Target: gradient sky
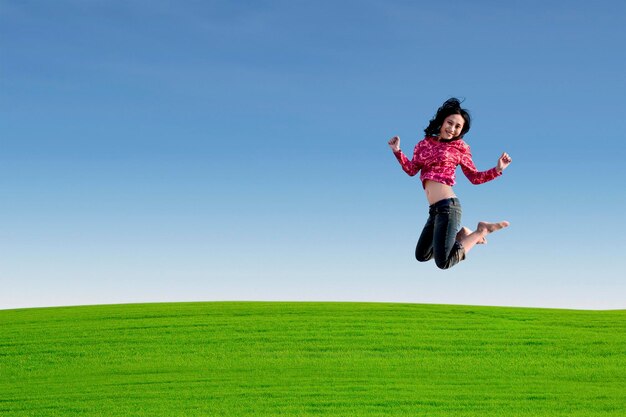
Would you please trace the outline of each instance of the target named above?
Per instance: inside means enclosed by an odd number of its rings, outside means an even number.
[[[41,306],[170,301],[251,300],[377,301],[597,309],[626,308],[625,240],[626,118],[626,4],[622,1],[479,1],[418,2],[390,0],[328,1],[12,1],[0,0],[0,309]],[[437,107],[450,96],[462,97],[474,120],[467,138],[479,170],[492,168],[503,150],[514,160],[501,179],[475,187],[458,170],[456,192],[463,204],[464,224],[473,227],[480,220],[510,220],[511,228],[491,236],[488,246],[474,248],[467,260],[447,272],[413,260],[414,245],[427,216],[427,204],[418,178],[405,175],[385,142],[399,134],[403,151],[410,154]]]

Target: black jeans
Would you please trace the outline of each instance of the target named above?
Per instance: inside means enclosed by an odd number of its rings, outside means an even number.
[[[462,212],[460,201],[456,198],[451,198],[437,202],[429,207],[429,217],[417,243],[415,254],[416,259],[421,262],[428,261],[434,257],[437,267],[443,269],[447,269],[453,266],[465,258],[465,251],[462,245],[456,241],[456,235],[461,227],[461,218]]]

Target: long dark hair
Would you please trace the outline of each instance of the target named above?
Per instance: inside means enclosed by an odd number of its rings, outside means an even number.
[[[461,101],[456,98],[450,98],[444,102],[442,106],[438,109],[436,114],[430,121],[428,126],[424,131],[427,136],[439,136],[442,125],[445,119],[449,116],[454,114],[458,114],[462,116],[465,122],[459,136],[453,139],[454,140],[461,138],[470,130],[471,119],[468,110],[461,108]]]

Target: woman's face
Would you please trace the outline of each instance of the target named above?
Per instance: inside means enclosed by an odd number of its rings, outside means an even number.
[[[463,128],[465,121],[461,115],[457,114],[454,114],[447,117],[444,121],[440,130],[440,139],[448,140],[459,136]]]

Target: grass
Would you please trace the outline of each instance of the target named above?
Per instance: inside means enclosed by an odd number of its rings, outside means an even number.
[[[626,311],[582,311],[456,306],[358,303],[233,303],[229,302],[98,306],[0,311],[0,416],[21,416],[430,416],[626,416]]]

